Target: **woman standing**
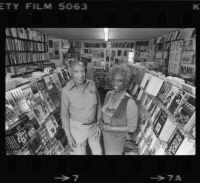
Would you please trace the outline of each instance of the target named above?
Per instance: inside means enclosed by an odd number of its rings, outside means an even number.
[[[129,94],[127,93],[126,88],[128,82],[130,78],[130,69],[127,64],[122,64],[114,66],[111,72],[111,77],[113,89],[107,93],[102,110],[103,121],[102,130],[105,152],[106,155],[122,155],[123,153],[125,138],[128,132],[133,132],[137,129],[138,115],[138,109],[135,102]]]

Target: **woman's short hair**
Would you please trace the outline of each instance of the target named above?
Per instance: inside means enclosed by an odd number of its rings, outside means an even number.
[[[114,64],[112,68],[110,76],[111,76],[111,80],[113,80],[113,77],[117,74],[119,74],[123,76],[125,83],[125,85],[127,85],[129,81],[132,74],[131,70],[132,70],[130,66],[131,65],[129,65],[126,63],[122,63],[118,64]]]

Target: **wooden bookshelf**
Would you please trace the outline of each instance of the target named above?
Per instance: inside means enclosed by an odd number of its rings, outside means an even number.
[[[20,76],[20,74],[15,72],[17,71],[14,69],[11,70],[11,67],[34,65],[38,64],[38,69],[43,69],[43,64],[41,63],[48,61],[48,54],[47,39],[47,35],[34,30],[32,30],[28,28],[7,28],[5,29],[6,35],[6,43],[5,41],[6,46],[5,55],[6,53],[5,60],[6,72],[11,72],[11,74],[15,77]],[[22,75],[23,75],[30,72],[28,70],[27,72],[23,72]]]

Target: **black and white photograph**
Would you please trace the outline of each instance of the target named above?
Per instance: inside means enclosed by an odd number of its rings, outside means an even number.
[[[88,155],[125,155],[142,156],[196,155],[196,57],[196,28],[114,28],[110,27],[104,28],[44,28],[6,27],[5,32],[5,76],[6,89],[5,96],[6,100],[5,121],[5,155]],[[47,43],[51,49],[46,48]],[[38,85],[42,81],[42,85]]]

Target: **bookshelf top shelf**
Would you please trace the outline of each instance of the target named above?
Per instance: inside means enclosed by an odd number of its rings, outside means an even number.
[[[47,41],[40,41],[28,39],[16,37],[8,36],[5,37],[7,38],[16,39],[24,41],[29,41],[41,43],[47,43]]]

